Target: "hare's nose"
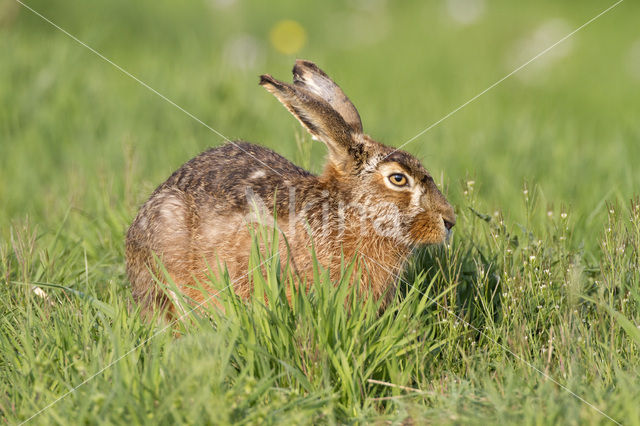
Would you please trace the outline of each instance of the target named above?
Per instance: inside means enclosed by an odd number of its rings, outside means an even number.
[[[451,228],[455,225],[456,221],[455,216],[451,215],[452,216],[442,216],[442,219],[444,223],[444,225],[447,230],[451,230]]]
[[[443,221],[445,226],[447,230],[451,230],[451,229],[455,224],[455,220],[452,222],[444,218],[443,217]]]

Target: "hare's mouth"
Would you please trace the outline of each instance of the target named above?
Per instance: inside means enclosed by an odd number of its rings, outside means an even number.
[[[450,228],[448,228],[446,232],[445,238],[446,239],[442,242],[448,244],[451,240],[453,236],[453,230]]]

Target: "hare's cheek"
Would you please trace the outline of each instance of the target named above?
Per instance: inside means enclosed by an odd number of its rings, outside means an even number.
[[[443,242],[446,237],[446,233],[442,224],[442,220],[438,217],[427,212],[423,212],[418,214],[414,219],[410,227],[409,233],[415,244],[438,244]]]

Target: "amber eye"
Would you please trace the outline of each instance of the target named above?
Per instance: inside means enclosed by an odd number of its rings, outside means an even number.
[[[408,180],[407,178],[404,174],[400,173],[393,173],[395,174],[391,174],[388,178],[391,183],[397,186],[404,186],[407,184]]]

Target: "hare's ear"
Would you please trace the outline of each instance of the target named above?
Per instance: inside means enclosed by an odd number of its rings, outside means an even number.
[[[323,142],[328,146],[331,160],[343,167],[352,160],[350,152],[361,152],[362,149],[353,149],[360,144],[357,140],[358,133],[345,120],[341,114],[337,111],[326,101],[319,96],[303,88],[279,81],[268,75],[261,75],[260,84],[276,97],[301,123],[313,137]]]
[[[354,131],[361,134],[363,131],[361,119],[357,110],[353,104],[337,84],[332,80],[313,62],[304,60],[297,60],[293,69],[294,85],[298,87],[308,90],[326,101],[335,110],[340,114],[347,124],[351,126]]]

